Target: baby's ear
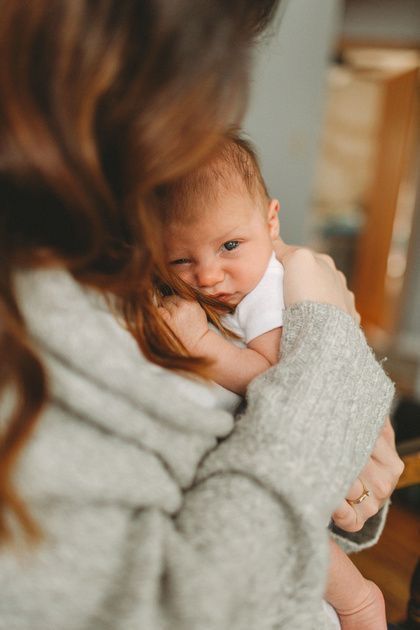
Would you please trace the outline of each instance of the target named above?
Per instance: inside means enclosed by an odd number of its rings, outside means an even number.
[[[279,220],[278,215],[280,208],[280,202],[276,199],[271,199],[269,204],[268,211],[268,223],[270,236],[272,240],[276,240],[279,235]]]

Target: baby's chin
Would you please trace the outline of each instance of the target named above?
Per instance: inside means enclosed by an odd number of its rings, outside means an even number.
[[[243,297],[236,293],[232,294],[224,293],[214,294],[213,295],[207,294],[203,294],[207,297],[211,298],[215,300],[229,306],[229,307],[234,308],[238,305],[242,298]],[[225,314],[226,310],[221,307],[219,312],[221,314]],[[218,310],[216,304],[214,309]]]
[[[234,294],[224,294],[215,298],[219,301],[231,307],[231,308],[235,308],[239,303],[242,299],[244,297],[236,293]]]

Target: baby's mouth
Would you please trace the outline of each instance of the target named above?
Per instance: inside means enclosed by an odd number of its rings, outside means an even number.
[[[210,296],[212,297],[230,306],[230,307],[235,308],[239,302],[240,298],[237,293],[221,293]]]
[[[225,303],[231,304],[231,303],[235,304],[236,302],[235,298],[237,294],[233,293],[216,293],[218,294],[213,294],[209,297],[211,297]]]
[[[227,304],[233,308],[237,305],[240,300],[240,298],[236,292],[229,293],[225,292],[219,292],[213,294],[209,293],[205,293],[206,296],[210,298],[215,299],[219,301]]]
[[[219,294],[215,294],[211,295],[212,298],[217,299],[221,301],[228,301],[231,296],[231,294],[225,293],[217,293]]]

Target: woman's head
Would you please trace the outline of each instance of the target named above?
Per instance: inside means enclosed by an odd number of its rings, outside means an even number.
[[[243,0],[177,0],[165,1],[101,0],[34,1],[2,0],[0,32],[0,197],[3,232],[12,239],[13,255],[27,259],[47,252],[71,265],[84,266],[97,256],[122,256],[114,236],[125,238],[145,212],[141,204],[157,184],[178,176],[203,159],[227,125],[238,119],[243,109],[249,61],[248,54],[253,31],[266,19],[276,2]]]
[[[115,295],[118,311],[148,358],[170,367],[194,367],[156,315],[152,292],[153,282],[166,280],[162,255],[160,214],[155,187],[188,171],[206,158],[227,126],[238,120],[244,107],[250,45],[254,36],[267,24],[279,0],[45,0],[0,0],[0,322],[0,356],[9,358],[0,368],[0,394],[8,385],[18,393],[18,402],[3,438],[0,468],[0,535],[5,533],[4,505],[12,506],[19,519],[29,527],[29,522],[10,488],[10,470],[47,394],[42,368],[28,341],[14,295],[11,273],[16,266],[59,264],[69,268],[79,281]]]

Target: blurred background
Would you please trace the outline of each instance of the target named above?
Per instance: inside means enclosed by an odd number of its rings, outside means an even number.
[[[284,0],[277,22],[257,51],[248,113],[243,126],[258,148],[264,173],[271,195],[281,202],[281,233],[287,242],[309,245],[332,255],[338,267],[343,270],[355,295],[363,326],[370,343],[398,387],[393,417],[399,451],[407,466],[393,500],[386,528],[379,545],[352,558],[364,574],[377,582],[385,594],[389,621],[405,621],[404,628],[420,628],[420,415],[420,135],[419,130],[420,0],[324,0],[317,2],[302,0]]]

